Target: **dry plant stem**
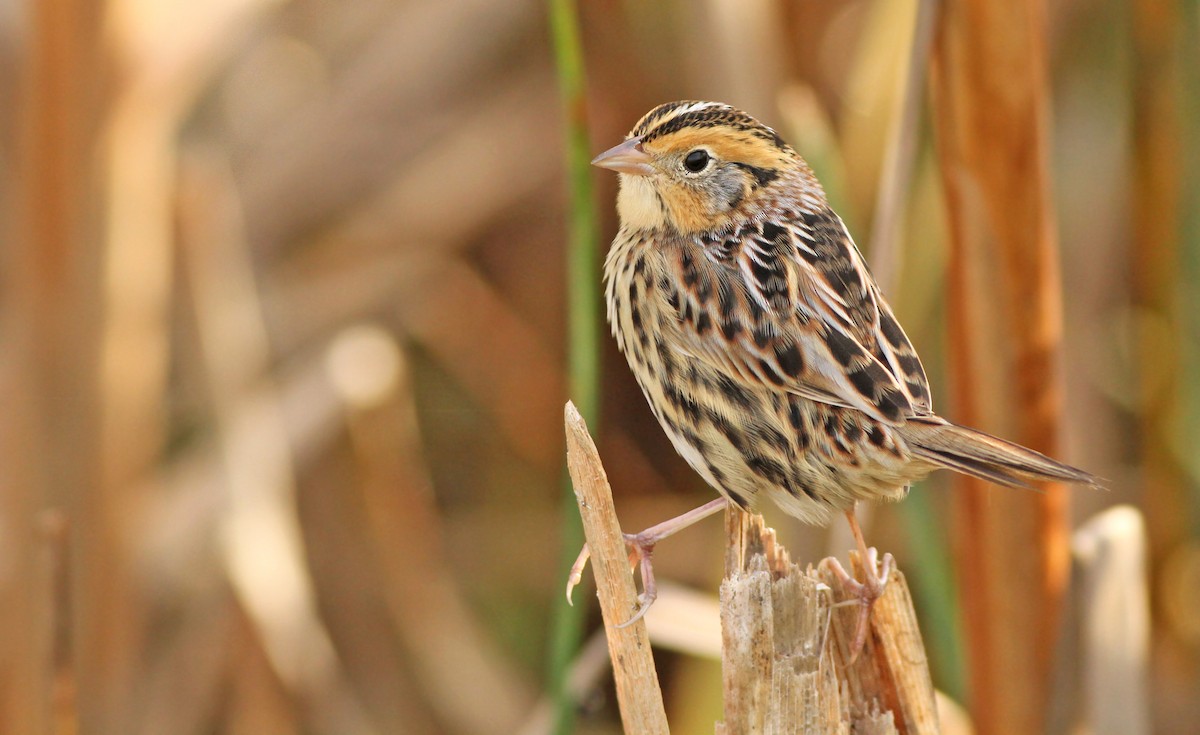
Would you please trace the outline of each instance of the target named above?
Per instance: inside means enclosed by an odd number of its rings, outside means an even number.
[[[951,362],[955,375],[955,421],[1014,433],[1016,441],[1054,456],[1061,400],[1057,351],[1061,340],[1061,304],[1054,219],[1046,159],[1046,55],[1044,8],[1040,0],[961,0],[944,4],[936,46],[933,84],[939,153],[951,232],[950,293]],[[981,733],[1038,732],[1043,726],[1052,653],[1068,571],[1066,490],[1048,484],[1041,495],[986,490],[982,482],[959,480],[959,577],[963,595],[973,716]],[[1004,354],[978,340],[985,333],[999,333],[1012,352]]]
[[[1150,681],[1150,644],[1151,634],[1146,531],[1140,511],[1130,506],[1115,506],[1095,516],[1074,534],[1072,542],[1078,569],[1077,604],[1081,619],[1081,666],[1085,719],[1082,725],[1098,735],[1146,735],[1151,732]]]
[[[1180,19],[1182,3],[1171,0],[1138,0],[1132,4],[1134,96],[1132,144],[1131,268],[1133,307],[1138,310],[1136,351],[1139,355],[1138,416],[1141,430],[1137,432],[1152,560],[1157,568],[1172,549],[1188,536],[1189,511],[1186,490],[1188,483],[1174,449],[1174,432],[1179,428],[1183,355],[1180,346],[1186,344],[1179,280],[1184,163],[1187,159],[1180,117],[1183,67],[1180,38],[1187,24]]]
[[[619,707],[626,732],[652,735],[669,732],[660,689],[645,624],[640,620],[622,629],[619,624],[629,619],[638,609],[637,595],[629,572],[624,537],[618,524],[605,471],[583,420],[571,402],[565,408],[568,465],[592,557],[598,595],[607,633]]]
[[[33,632],[44,624],[30,590],[38,584],[38,540],[34,520],[45,507],[61,508],[74,523],[66,565],[79,614],[61,622],[73,642],[73,666],[79,681],[79,713],[85,729],[108,732],[122,730],[115,703],[130,687],[131,665],[137,658],[132,630],[134,599],[117,529],[108,524],[121,511],[99,481],[96,427],[99,420],[99,338],[104,326],[98,308],[101,292],[103,177],[94,154],[108,105],[110,59],[104,20],[108,3],[92,0],[23,4],[20,44],[9,57],[8,164],[13,167],[2,226],[5,238],[0,337],[4,364],[0,374],[5,427],[0,428],[0,512],[6,520],[5,578],[0,581],[0,659],[5,684],[0,692],[0,732],[47,732],[53,723],[44,720],[45,676]]]
[[[876,198],[869,249],[871,270],[885,294],[896,293],[903,253],[900,232],[901,209],[906,199],[917,153],[917,132],[921,106],[924,102],[925,78],[933,39],[939,0],[917,0],[916,17],[899,106],[889,127],[886,157]]]
[[[79,730],[76,690],[77,684],[68,629],[72,616],[69,572],[69,527],[66,517],[59,510],[41,511],[37,519],[39,542],[39,602],[38,629],[33,633],[39,647],[39,662],[44,668],[42,675],[46,700],[37,704],[44,708],[41,716],[48,725],[46,732],[73,733]]]
[[[827,559],[818,570],[803,571],[791,561],[761,518],[731,508],[726,517],[727,534],[726,575],[721,591],[725,720],[717,726],[717,733],[937,733],[939,729],[928,666],[904,576],[897,571],[873,608],[870,636],[860,657],[851,658],[858,618],[858,592],[831,569]],[[859,563],[856,574],[864,573]]]

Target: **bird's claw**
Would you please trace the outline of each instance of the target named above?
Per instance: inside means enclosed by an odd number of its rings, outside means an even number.
[[[659,538],[643,533],[634,534],[623,534],[629,553],[630,565],[638,565],[642,579],[642,592],[639,596],[639,608],[630,619],[615,626],[619,628],[626,628],[642,618],[656,599],[657,589],[651,558],[654,547]],[[573,605],[572,594],[574,587],[578,585],[591,554],[589,546],[585,544],[570,570],[565,592],[568,603]]]
[[[590,557],[590,547],[585,542],[576,560],[573,564],[569,572],[568,579],[565,591],[566,599],[569,605],[573,606],[572,592],[575,586],[579,584],[582,578],[582,573]]]
[[[869,547],[863,560],[864,578],[861,582],[850,575],[836,558],[830,558],[829,568],[849,592],[858,599],[854,602],[861,606],[854,638],[851,648],[850,663],[854,662],[864,647],[869,626],[869,618],[873,604],[883,593],[894,565],[894,557],[889,553],[884,553],[881,565],[878,561],[878,551],[873,547]]]

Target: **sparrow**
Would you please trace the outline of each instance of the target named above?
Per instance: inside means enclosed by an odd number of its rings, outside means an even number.
[[[606,318],[651,410],[679,454],[723,498],[628,539],[642,561],[643,603],[635,619],[645,612],[655,593],[649,552],[657,541],[729,503],[750,512],[767,500],[807,524],[826,525],[840,513],[849,520],[866,571],[862,583],[851,579],[837,563],[835,570],[857,590],[864,606],[854,650],[860,649],[871,602],[881,594],[893,560],[887,554],[877,572],[875,550],[867,548],[853,511],[857,501],[899,501],[913,483],[942,467],[1005,486],[1028,487],[1031,482],[1049,480],[1097,485],[1095,476],[1019,445],[951,422],[935,413],[922,363],[813,172],[777,132],[741,110],[717,102],[681,101],[657,106],[640,119],[622,143],[597,156],[592,164],[619,173],[619,229],[604,264]]]

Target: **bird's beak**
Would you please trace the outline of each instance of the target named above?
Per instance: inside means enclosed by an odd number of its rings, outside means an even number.
[[[622,173],[645,176],[654,173],[655,169],[651,164],[651,158],[642,150],[640,137],[631,138],[599,155],[590,162],[594,165]]]

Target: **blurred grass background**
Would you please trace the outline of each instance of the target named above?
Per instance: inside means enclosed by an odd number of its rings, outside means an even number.
[[[216,0],[0,0],[0,731],[18,733],[495,733],[544,731],[549,629],[562,597],[562,405],[568,395],[567,194],[562,110],[546,4],[503,0]],[[1065,458],[1110,480],[1110,493],[1071,491],[1073,525],[1116,503],[1133,503],[1147,514],[1153,623],[1149,681],[1154,733],[1189,733],[1200,718],[1200,273],[1200,30],[1196,4],[1166,0],[1048,3],[1053,191],[1062,254]],[[869,258],[876,206],[911,43],[915,0],[580,2],[587,108],[565,108],[590,127],[592,153],[610,147],[653,104],[683,98],[726,100],[773,124],[810,161]],[[890,299],[925,360],[941,411],[953,419],[946,358],[946,224],[934,129],[924,93],[918,95],[911,177],[901,191]],[[711,498],[660,432],[612,342],[602,333],[599,441],[626,530],[638,530]],[[952,488],[937,476],[900,505],[876,509],[869,540],[895,553],[917,588],[939,688],[969,702],[956,630]],[[659,666],[675,730],[701,732],[720,716],[717,663],[663,650]],[[721,535],[711,523],[669,540],[656,555],[657,576],[715,594],[721,571]],[[579,670],[578,731],[620,731],[594,645]],[[767,513],[796,559],[814,561],[827,552],[827,533]],[[592,173],[603,244],[615,232],[615,177]],[[597,622],[587,585],[575,594],[593,630]]]

